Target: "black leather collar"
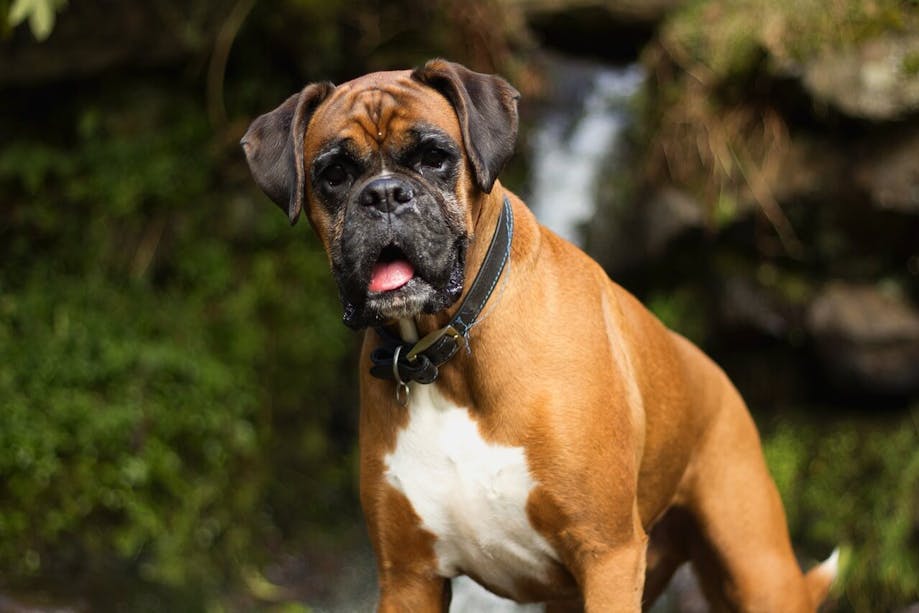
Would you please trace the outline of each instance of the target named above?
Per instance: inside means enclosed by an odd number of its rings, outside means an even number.
[[[371,374],[377,378],[396,381],[407,399],[407,382],[431,383],[438,377],[440,367],[455,355],[461,345],[467,342],[466,335],[475,322],[494,290],[508,260],[513,234],[514,217],[509,200],[505,195],[504,204],[496,228],[483,263],[466,296],[454,316],[446,326],[427,335],[415,343],[407,343],[381,326],[374,329],[383,343],[371,352]]]

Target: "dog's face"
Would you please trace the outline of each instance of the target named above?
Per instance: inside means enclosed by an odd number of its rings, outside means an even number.
[[[444,309],[458,300],[465,282],[465,254],[476,214],[477,196],[491,191],[498,173],[512,153],[517,129],[516,91],[501,78],[477,73],[456,64],[437,59],[414,71],[374,73],[336,87],[328,83],[310,84],[279,107],[255,120],[242,141],[255,181],[295,222],[304,207],[311,224],[326,249],[341,296],[345,324],[357,328]]]

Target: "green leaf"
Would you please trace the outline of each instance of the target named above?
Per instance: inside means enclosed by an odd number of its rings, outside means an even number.
[[[14,0],[8,15],[8,22],[12,28],[28,19],[30,28],[37,41],[44,41],[52,33],[56,13],[66,4],[66,0]]]

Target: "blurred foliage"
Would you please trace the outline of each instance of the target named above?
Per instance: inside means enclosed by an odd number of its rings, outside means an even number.
[[[876,416],[862,415],[833,416],[832,421],[807,419],[807,411],[789,412],[764,431],[765,454],[785,504],[793,540],[797,546],[828,552],[838,544],[852,551],[844,562],[836,595],[849,611],[893,611],[919,597],[919,405],[912,410],[880,419]]]
[[[0,495],[0,558],[5,580],[49,573],[62,575],[107,565],[114,555],[137,567],[140,578],[175,587],[217,579],[212,551],[238,556],[249,543],[241,521],[261,483],[251,464],[257,449],[254,416],[256,390],[241,367],[226,363],[208,347],[201,305],[182,298],[164,298],[142,286],[117,290],[98,277],[69,277],[41,269],[18,290],[3,293],[0,350],[5,367],[0,384],[2,401],[0,473],[4,477]]]
[[[697,77],[707,81],[742,83],[758,68],[758,63],[767,58],[777,64],[776,69],[790,69],[823,51],[857,44],[877,35],[894,32],[909,33],[919,26],[919,4],[913,1],[887,0],[694,0],[689,2],[670,19],[662,34],[668,48],[686,62],[692,63]]]
[[[8,20],[10,26],[14,27],[27,20],[30,28],[36,39],[40,41],[44,40],[50,35],[54,25],[56,15],[66,4],[67,0],[13,0],[12,4],[9,9]]]
[[[351,444],[325,438],[351,423],[354,394],[348,388],[350,335],[340,323],[339,308],[323,251],[306,239],[307,226],[291,229],[283,216],[247,183],[246,170],[236,151],[215,143],[202,106],[187,92],[146,82],[133,84],[109,96],[77,97],[59,109],[58,123],[72,128],[52,134],[24,132],[0,149],[0,189],[5,205],[0,232],[0,255],[5,263],[0,278],[0,437],[0,565],[6,585],[58,582],[75,590],[124,574],[157,610],[170,592],[186,604],[226,588],[238,564],[258,563],[280,539],[303,537],[308,525],[341,526],[355,521]]]

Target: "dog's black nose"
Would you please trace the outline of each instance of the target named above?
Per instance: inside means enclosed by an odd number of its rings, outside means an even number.
[[[391,213],[396,212],[401,206],[412,202],[414,195],[412,188],[407,182],[395,177],[387,176],[374,179],[365,186],[359,198],[361,205],[375,208],[381,211]]]

